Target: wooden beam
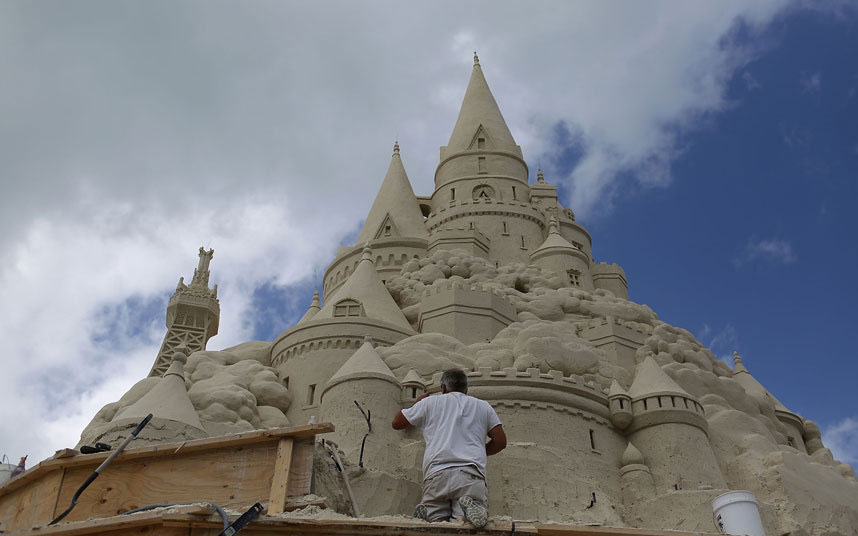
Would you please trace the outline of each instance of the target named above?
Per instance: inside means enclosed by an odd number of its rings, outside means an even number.
[[[269,497],[268,514],[277,514],[283,512],[286,504],[288,487],[289,483],[290,469],[292,464],[294,439],[288,437],[280,438],[278,446],[277,454],[274,467],[274,472]]]
[[[314,441],[310,439],[295,440],[292,456],[287,493],[287,497],[292,498],[301,497],[310,493],[312,483],[313,465]]]
[[[118,460],[129,460],[152,457],[171,456],[178,452],[183,453],[278,440],[283,437],[302,438],[311,438],[318,434],[335,431],[332,423],[318,423],[305,425],[262,430],[257,430],[224,436],[189,441],[182,443],[168,443],[138,448],[128,448],[119,456]],[[64,449],[57,452],[54,456],[43,461],[0,486],[0,497],[27,484],[43,474],[57,469],[84,466],[97,466],[109,456],[111,452],[72,455],[70,449]]]
[[[49,536],[72,536],[98,534],[108,531],[114,531],[161,524],[168,509],[159,509],[150,511],[127,515],[68,523],[62,523],[52,526],[45,526],[11,532],[9,536]],[[202,504],[189,505],[173,507],[169,509],[179,515],[183,515],[190,519],[199,519],[199,514],[208,515],[215,511],[211,506]]]
[[[570,525],[548,524],[536,524],[535,527],[539,535],[552,536],[717,536],[715,533],[663,530],[594,526]]]

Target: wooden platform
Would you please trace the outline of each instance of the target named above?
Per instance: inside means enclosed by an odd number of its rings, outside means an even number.
[[[445,523],[428,523],[404,518],[393,521],[369,518],[361,519],[340,519],[326,520],[302,518],[286,518],[274,516],[263,516],[241,531],[242,536],[294,535],[367,536],[419,536],[423,535],[446,536],[477,534],[484,536],[512,536],[516,535],[545,536],[715,536],[701,533],[551,524],[500,522],[493,521],[480,531],[468,525]],[[222,521],[211,507],[203,505],[192,505],[102,519],[67,523],[52,527],[46,527],[13,532],[8,536],[138,536],[216,536],[222,531]],[[231,522],[238,516],[231,516]]]
[[[330,423],[317,424],[255,431],[227,436],[125,450],[83,493],[76,506],[62,522],[70,522],[101,518],[112,518],[127,511],[152,504],[169,504],[208,501],[236,511],[244,511],[257,502],[267,503],[271,515],[286,510],[291,499],[309,494],[312,475],[313,444],[316,435],[335,430]],[[71,450],[64,450],[5,483],[0,489],[0,531],[17,531],[45,525],[68,507],[75,492],[109,453],[83,455]],[[69,534],[88,534],[88,532],[74,532]]]
[[[82,494],[75,509],[58,525],[46,525],[67,508],[75,491],[109,453],[83,455],[71,450],[61,451],[0,487],[0,531],[6,536],[217,536],[223,529],[222,520],[213,507],[200,502],[211,502],[231,511],[230,523],[257,501],[268,507],[266,513],[240,532],[241,536],[262,536],[283,534],[310,535],[439,536],[473,534],[491,536],[514,535],[577,536],[704,536],[700,533],[502,521],[491,521],[482,531],[465,524],[423,522],[402,517],[322,519],[284,515],[283,511],[305,506],[312,478],[313,443],[317,434],[333,431],[333,424],[318,424],[249,432],[228,436],[125,450]],[[125,515],[127,511],[153,504],[172,504],[195,503]]]

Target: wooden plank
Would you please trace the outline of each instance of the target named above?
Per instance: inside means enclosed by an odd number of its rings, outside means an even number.
[[[270,492],[268,510],[268,514],[277,514],[283,512],[286,504],[290,473],[293,456],[293,446],[294,440],[291,438],[281,438],[279,442]]]
[[[306,495],[310,493],[312,479],[314,444],[314,438],[295,440],[292,455],[292,459],[288,481],[287,497],[298,497]]]
[[[168,511],[166,508],[123,516],[116,516],[104,519],[97,519],[74,522],[63,522],[57,525],[36,527],[31,530],[24,530],[12,532],[10,536],[26,535],[31,536],[71,536],[97,534],[108,534],[115,531],[124,531],[137,528],[146,527],[147,529],[139,533],[156,534],[161,534],[161,532],[152,532],[148,529],[153,525],[161,525],[163,518]],[[193,515],[210,515],[214,510],[211,506],[200,504],[173,507],[169,510],[194,520]],[[183,533],[178,532],[175,534],[187,534],[187,530]],[[128,532],[121,532],[128,535]]]
[[[120,457],[85,490],[75,509],[65,518],[70,521],[114,516],[129,510],[153,504],[191,503],[203,500],[243,511],[256,502],[269,497],[277,450],[277,443],[268,442],[255,445],[235,446],[198,452],[192,455],[125,460]],[[59,495],[58,508],[65,508],[78,488],[91,473],[90,467],[75,467],[67,470]]]
[[[178,447],[183,454],[227,447],[274,441],[283,437],[304,438],[311,438],[318,434],[334,431],[334,426],[330,422],[253,431],[230,435],[189,441],[182,443],[172,443],[136,448],[127,448],[117,459],[128,460],[155,457],[174,456]],[[109,456],[110,452],[85,455],[81,454],[70,456],[69,449],[63,449],[54,455],[0,486],[0,496],[26,485],[35,478],[51,470],[63,467],[91,466],[93,469]]]
[[[46,523],[52,520],[63,476],[63,469],[48,472],[32,482],[29,486],[20,488],[0,498],[0,529],[7,530],[23,529]]]
[[[714,533],[663,530],[594,526],[565,525],[553,524],[536,524],[535,527],[539,535],[554,536],[717,536]]]

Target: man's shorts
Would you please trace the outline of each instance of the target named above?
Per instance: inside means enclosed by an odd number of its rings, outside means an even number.
[[[424,479],[422,504],[427,508],[427,521],[444,521],[463,518],[464,514],[458,502],[458,498],[462,496],[469,496],[487,508],[487,488],[485,480],[475,467],[469,465],[450,467],[433,473]]]

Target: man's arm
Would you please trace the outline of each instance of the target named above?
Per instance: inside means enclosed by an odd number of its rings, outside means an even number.
[[[506,447],[507,441],[502,425],[499,424],[487,432],[490,440],[486,445],[486,454],[489,456],[498,453]]]
[[[397,415],[393,418],[392,425],[393,429],[397,430],[401,430],[412,427],[413,425],[404,415],[400,409]],[[424,393],[415,400],[414,405],[429,396],[429,393]]]
[[[392,422],[392,428],[396,430],[402,430],[413,426],[405,417],[401,410],[400,410],[394,418]]]

